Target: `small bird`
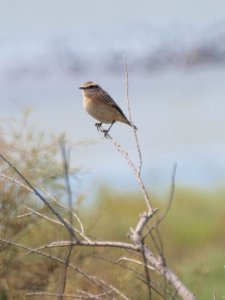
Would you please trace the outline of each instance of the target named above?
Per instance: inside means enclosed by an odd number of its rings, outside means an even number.
[[[92,81],[88,81],[84,83],[78,88],[82,89],[83,99],[83,105],[85,110],[93,117],[100,122],[95,124],[98,130],[100,130],[105,133],[105,137],[107,137],[109,131],[115,122],[118,121],[127,124],[131,126],[137,131],[137,127],[130,122],[125,115],[121,109],[117,104],[106,91],[102,89],[99,85]],[[103,122],[104,123],[111,124],[110,126],[106,131],[101,128]]]

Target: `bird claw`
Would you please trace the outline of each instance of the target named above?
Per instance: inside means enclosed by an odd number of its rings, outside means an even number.
[[[109,130],[111,127],[107,130],[106,130],[102,127],[102,123],[96,123],[95,125],[98,131],[103,133],[105,138],[108,138],[106,139],[110,138],[110,135],[108,134]]]
[[[103,123],[96,123],[95,125],[98,131],[100,132],[101,131],[102,133],[102,126],[101,128],[102,124]]]
[[[109,133],[108,135],[108,130],[102,130],[102,131],[104,134],[104,136],[106,139],[110,138]]]

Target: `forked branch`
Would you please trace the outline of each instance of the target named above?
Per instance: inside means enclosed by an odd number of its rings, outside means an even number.
[[[116,294],[116,296],[125,299],[129,299],[124,293],[112,285],[96,277],[83,272],[71,263],[71,252],[73,247],[85,247],[100,248],[105,247],[122,249],[128,253],[132,252],[139,255],[140,260],[135,260],[125,255],[117,261],[117,265],[122,260],[132,263],[136,263],[143,267],[144,272],[140,278],[147,286],[149,298],[151,300],[153,291],[157,292],[153,284],[150,272],[155,272],[168,282],[173,286],[177,294],[185,300],[194,300],[195,297],[175,274],[168,268],[163,252],[158,248],[157,254],[153,253],[146,242],[147,237],[151,237],[152,232],[152,228],[156,229],[158,239],[163,247],[159,231],[159,225],[165,218],[170,208],[174,193],[174,182],[176,168],[174,168],[171,193],[168,206],[164,215],[160,218],[155,218],[158,208],[154,208],[141,175],[142,167],[142,157],[140,145],[137,132],[134,128],[133,124],[129,99],[129,93],[128,70],[126,58],[125,59],[126,99],[129,114],[129,118],[134,130],[135,143],[138,155],[138,160],[137,167],[130,157],[128,153],[114,138],[107,134],[109,140],[122,155],[127,162],[134,175],[142,193],[146,206],[146,211],[141,214],[134,228],[131,228],[129,234],[130,242],[112,241],[105,240],[101,241],[86,236],[83,224],[76,214],[73,214],[71,188],[69,178],[68,163],[65,148],[62,146],[62,150],[64,161],[64,169],[68,198],[68,221],[60,215],[38,189],[34,187],[31,183],[5,155],[0,154],[0,158],[22,179],[22,183],[3,174],[0,175],[4,179],[9,180],[33,193],[45,204],[58,220],[54,220],[29,208],[29,212],[57,225],[61,226],[65,226],[70,235],[70,240],[54,242],[40,246],[35,249],[17,244],[0,238],[1,242],[25,249],[29,251],[27,254],[36,254],[44,256],[54,260],[63,265],[64,271],[62,286],[58,293],[52,293],[61,299],[66,296],[65,291],[65,286],[67,278],[66,272],[68,268],[72,269],[78,273],[94,285],[101,291],[97,295],[96,299],[106,299],[106,296],[113,299],[112,293]],[[58,248],[63,246],[68,250],[64,259],[59,258],[46,253],[46,249]],[[166,289],[157,293],[165,299],[169,299]],[[73,225],[74,218],[78,221],[80,229],[78,231]],[[95,296],[85,291],[80,292],[86,297]],[[65,206],[61,204],[55,199],[53,200],[65,211]],[[27,217],[27,214],[20,217]],[[151,222],[152,226],[147,226]]]

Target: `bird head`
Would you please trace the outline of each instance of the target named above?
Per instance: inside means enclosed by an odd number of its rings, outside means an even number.
[[[90,81],[88,81],[87,82],[80,84],[82,85],[78,88],[83,90],[84,95],[89,96],[95,94],[101,90],[100,86],[94,82]]]

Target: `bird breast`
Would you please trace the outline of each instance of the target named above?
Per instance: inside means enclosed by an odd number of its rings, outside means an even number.
[[[114,108],[109,106],[109,105],[104,102],[97,99],[86,97],[84,97],[83,102],[84,109],[93,117],[100,122],[105,123],[111,123],[112,121],[117,119],[117,114]]]

